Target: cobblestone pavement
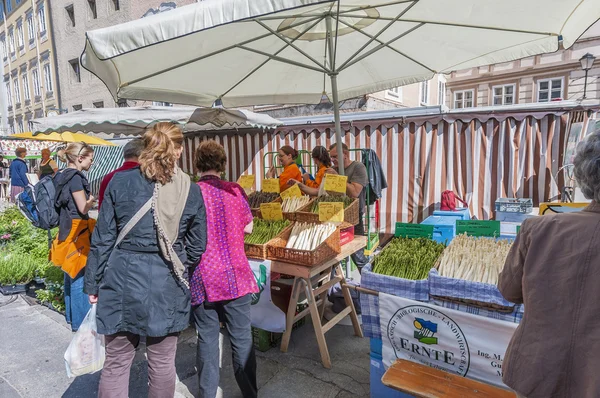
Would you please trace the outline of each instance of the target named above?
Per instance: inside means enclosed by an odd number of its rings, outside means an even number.
[[[63,355],[72,335],[62,316],[21,296],[0,296],[0,398],[51,398],[55,397],[84,398],[96,396],[99,373],[71,379],[66,378]],[[263,353],[257,351],[259,393],[261,397],[285,398],[306,397],[335,398],[369,397],[369,340],[354,337],[352,327],[337,325],[326,336],[333,365],[329,371],[321,366],[318,349],[312,326],[308,323],[293,333],[288,353],[281,353],[277,347]],[[194,397],[197,391],[194,363],[196,347],[195,334],[191,328],[180,335],[176,361],[178,378],[176,397]],[[242,396],[237,387],[233,373],[228,339],[224,335],[222,354],[222,370],[219,396],[237,398]],[[132,370],[130,384],[130,398],[147,397],[147,368],[143,346],[138,352]]]

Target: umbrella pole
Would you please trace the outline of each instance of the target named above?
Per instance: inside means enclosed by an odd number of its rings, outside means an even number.
[[[342,139],[340,118],[338,94],[337,79],[338,72],[335,69],[335,59],[334,36],[333,34],[331,16],[326,17],[326,25],[328,36],[328,45],[329,55],[332,71],[329,75],[331,81],[332,95],[332,99],[334,111],[336,146],[338,162],[339,175],[345,175],[342,143]]]
[[[338,97],[337,84],[337,74],[332,74],[330,75],[332,90],[332,97],[334,109],[335,130],[336,146],[338,159],[339,175],[345,175],[342,142],[341,126],[340,117]]]

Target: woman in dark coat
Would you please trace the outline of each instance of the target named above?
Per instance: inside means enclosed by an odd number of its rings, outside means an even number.
[[[106,336],[106,359],[100,380],[99,397],[119,398],[128,396],[129,372],[141,336],[146,336],[149,371],[149,397],[173,397],[176,383],[175,360],[178,333],[189,326],[191,306],[187,275],[197,265],[206,246],[206,224],[204,203],[198,186],[190,183],[190,178],[175,165],[182,152],[183,135],[180,128],[172,123],[159,123],[144,134],[144,149],[139,158],[140,167],[117,173],[108,185],[96,228],[92,238],[92,247],[87,266],[85,292],[90,295],[90,302],[97,302],[97,318],[98,332]],[[141,214],[139,220],[125,236],[130,220]]]

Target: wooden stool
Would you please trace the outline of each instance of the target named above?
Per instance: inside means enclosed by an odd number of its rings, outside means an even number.
[[[456,375],[406,360],[397,360],[386,372],[382,379],[382,383],[387,386],[394,389],[417,397],[428,398],[436,398],[440,397],[449,398],[465,398],[469,397],[486,398],[515,398],[516,394],[510,391],[484,383]]]

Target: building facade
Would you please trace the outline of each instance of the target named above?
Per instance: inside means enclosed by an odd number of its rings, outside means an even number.
[[[596,23],[569,49],[523,59],[511,62],[452,72],[447,79],[447,104],[452,109],[558,101],[565,100],[582,100],[585,92],[587,99],[600,99],[600,59],[597,60],[588,72],[587,84],[580,60],[587,53],[600,57],[600,23]]]
[[[0,37],[0,49],[3,61],[3,83],[1,89],[0,101],[2,105],[2,129],[0,135],[6,135],[11,133],[28,131],[28,121],[36,117],[41,117],[51,110],[59,107],[57,78],[56,74],[54,45],[50,23],[49,13],[50,4],[48,0],[4,0],[0,5],[1,10]]]
[[[192,4],[195,0],[181,0],[169,2],[162,2],[154,0],[54,0],[52,11],[53,31],[57,44],[57,67],[60,79],[61,113],[76,111],[85,108],[98,108],[122,106],[132,106],[148,104],[140,101],[123,101],[117,104],[102,82],[95,76],[81,67],[80,60],[85,44],[85,32],[115,25],[173,9],[183,5]]]

